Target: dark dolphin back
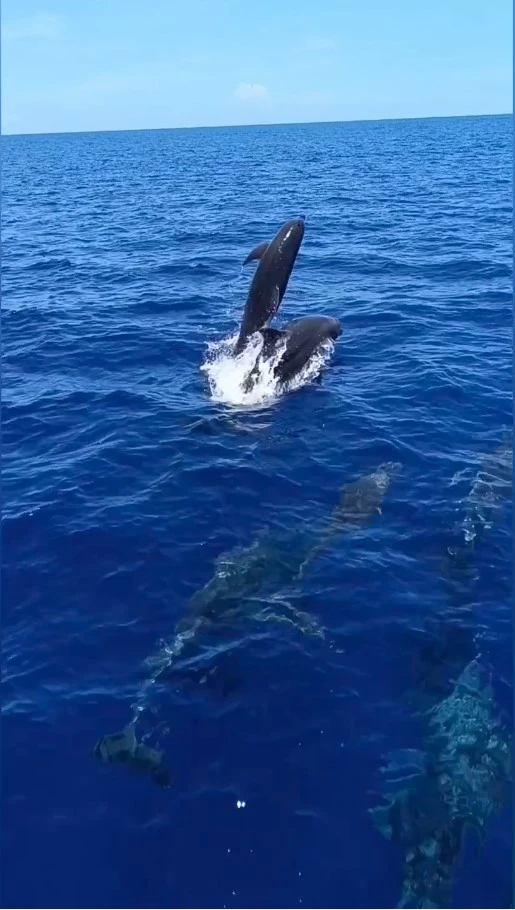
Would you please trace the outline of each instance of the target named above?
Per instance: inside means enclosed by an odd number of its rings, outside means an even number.
[[[282,382],[286,382],[302,369],[314,352],[323,341],[330,338],[334,341],[342,333],[339,321],[332,317],[314,315],[294,320],[284,326],[283,335],[287,337],[285,350],[274,372]]]
[[[260,330],[263,337],[263,347],[252,369],[246,378],[244,385],[245,391],[249,391],[253,386],[259,374],[262,362],[272,356],[279,346],[284,344],[284,350],[280,359],[274,369],[274,375],[282,382],[286,382],[302,369],[318,346],[326,339],[336,340],[341,335],[341,326],[339,321],[336,317],[312,315],[293,320],[280,330],[268,327]]]
[[[285,293],[292,270],[304,235],[304,219],[298,218],[289,221],[282,226],[261,257],[253,278],[245,306],[235,353],[240,352],[251,335],[265,326],[278,309]]]

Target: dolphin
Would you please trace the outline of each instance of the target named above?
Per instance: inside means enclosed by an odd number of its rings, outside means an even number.
[[[364,526],[381,512],[380,505],[401,465],[394,463],[383,463],[371,473],[346,484],[340,489],[338,503],[320,531],[312,538],[301,533],[300,540],[290,530],[282,541],[267,530],[261,532],[249,546],[237,546],[219,555],[215,561],[215,571],[209,581],[191,596],[184,615],[176,623],[172,640],[161,642],[157,651],[146,658],[145,663],[149,673],[137,695],[131,721],[121,730],[98,738],[93,754],[101,762],[123,764],[132,772],[147,773],[159,786],[170,787],[171,774],[165,763],[164,753],[137,739],[135,729],[143,712],[154,711],[151,704],[153,688],[177,675],[184,675],[205,685],[219,684],[223,695],[228,694],[234,682],[224,678],[218,667],[206,669],[203,663],[197,668],[192,664],[202,651],[210,632],[246,621],[290,624],[302,634],[324,639],[327,632],[314,616],[295,607],[285,597],[277,598],[276,594],[293,582],[298,581],[315,558],[341,530],[351,532]],[[275,604],[281,608],[278,613],[274,608]]]
[[[495,521],[499,519],[505,506],[512,493],[513,461],[513,443],[511,437],[506,435],[497,447],[484,457],[474,478],[469,492],[464,501],[463,517],[458,526],[453,529],[451,541],[447,547],[443,560],[443,569],[446,574],[451,570],[463,570],[468,568],[471,554],[487,531],[491,530]]]
[[[483,461],[475,477],[469,494],[466,501],[465,516],[463,523],[464,538],[467,543],[471,543],[477,535],[481,529],[487,530],[491,529],[493,521],[511,495],[512,489],[513,461],[513,448],[512,439],[506,439],[490,454]]]
[[[466,828],[473,827],[483,842],[489,821],[501,810],[509,798],[512,778],[511,739],[497,715],[490,673],[479,658],[474,658],[461,672],[450,695],[437,704],[430,712],[429,729],[421,752],[410,750],[409,761],[399,762],[400,755],[391,754],[389,763],[384,769],[383,795],[385,804],[369,809],[374,824],[383,835],[398,845],[404,854],[402,892],[398,907],[449,907],[454,868],[463,846]]]
[[[336,340],[341,334],[341,326],[339,320],[335,317],[320,315],[313,315],[295,319],[288,323],[281,329],[265,328],[260,330],[263,340],[263,347],[252,369],[247,376],[244,382],[244,391],[250,391],[258,378],[263,361],[270,359],[284,345],[284,350],[273,371],[275,376],[281,384],[287,383],[302,370],[316,350],[327,340]]]
[[[218,628],[236,624],[241,621],[288,623],[304,634],[324,638],[326,632],[314,617],[286,602],[279,602],[270,596],[294,578],[304,553],[303,547],[298,553],[289,534],[283,547],[279,548],[265,531],[247,547],[236,547],[220,555],[215,562],[215,572],[205,586],[191,596],[185,615],[176,623],[174,637],[168,642],[162,641],[157,652],[146,658],[145,663],[149,673],[138,692],[130,722],[121,730],[99,737],[93,750],[93,757],[106,764],[123,764],[131,772],[146,773],[160,787],[170,787],[171,776],[163,751],[152,747],[137,737],[135,727],[144,711],[152,711],[151,699],[154,688],[178,675],[208,686],[218,685],[223,695],[229,694],[234,685],[234,680],[224,678],[218,667],[210,668],[192,666],[192,661],[200,655],[207,636]],[[277,603],[283,607],[282,612],[276,612],[271,605]],[[182,659],[187,665],[181,669],[179,663]]]
[[[249,291],[242,318],[239,335],[235,347],[235,355],[241,353],[251,335],[264,327],[277,311],[285,293],[288,283],[304,234],[305,226],[304,215],[285,223],[269,243],[261,243],[248,254],[243,265],[254,260],[259,260]]]
[[[392,483],[398,476],[402,469],[401,463],[395,462],[386,462],[381,464],[370,474],[361,476],[357,479],[343,485],[340,490],[339,502],[331,514],[316,543],[309,551],[301,567],[300,574],[304,575],[307,567],[326,549],[335,536],[345,532],[351,534],[367,526],[375,516],[382,514],[382,502]]]

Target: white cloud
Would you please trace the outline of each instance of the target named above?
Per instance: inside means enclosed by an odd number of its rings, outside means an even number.
[[[305,48],[312,51],[322,51],[336,48],[336,42],[331,38],[316,36],[311,36],[306,39]]]
[[[3,24],[1,30],[2,38],[7,39],[17,39],[21,40],[40,39],[45,39],[52,40],[62,38],[64,31],[62,20],[58,17],[51,15],[37,15],[16,20]]]
[[[239,83],[234,92],[234,95],[239,99],[244,101],[265,100],[268,98],[268,90],[264,85],[255,83],[254,84],[248,83]]]

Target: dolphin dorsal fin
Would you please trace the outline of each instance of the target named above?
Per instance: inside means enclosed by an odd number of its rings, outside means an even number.
[[[269,242],[263,242],[258,245],[248,254],[243,263],[243,267],[244,266],[253,260],[257,260],[261,259],[269,245]]]

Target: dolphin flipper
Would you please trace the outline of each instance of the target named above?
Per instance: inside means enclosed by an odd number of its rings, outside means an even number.
[[[269,242],[263,242],[258,245],[248,254],[243,263],[243,267],[244,266],[253,260],[260,260],[264,254],[269,245]]]

